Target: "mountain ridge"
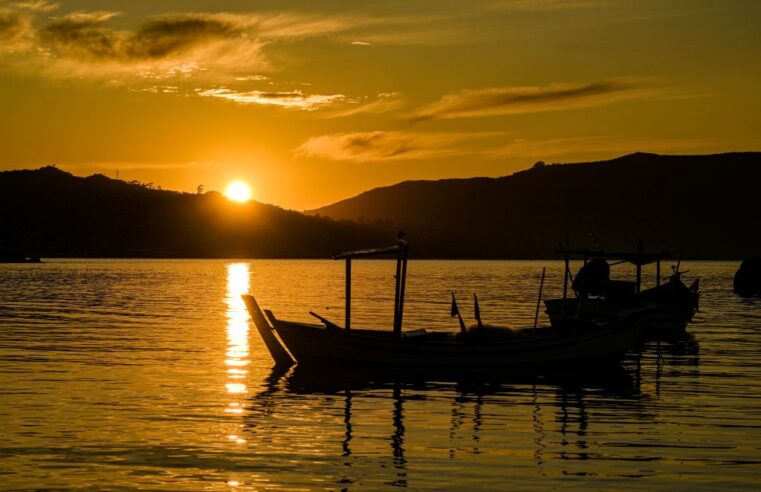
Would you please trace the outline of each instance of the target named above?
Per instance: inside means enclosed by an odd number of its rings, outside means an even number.
[[[695,258],[739,258],[757,253],[761,248],[759,232],[744,218],[761,214],[760,201],[754,200],[761,177],[761,152],[731,152],[711,155],[666,155],[635,153],[604,161],[568,164],[537,164],[532,168],[497,178],[458,178],[433,181],[409,181],[374,189],[306,213],[359,222],[389,221],[399,228],[420,232],[428,255],[445,257],[447,249],[462,257],[523,258],[554,256],[559,242],[570,234],[573,247],[591,247],[590,233],[608,249],[632,249],[640,238],[652,249],[666,249]],[[446,241],[448,248],[441,247],[437,241]]]

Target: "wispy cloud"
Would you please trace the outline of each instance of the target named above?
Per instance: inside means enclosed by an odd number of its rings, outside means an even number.
[[[338,110],[327,113],[323,116],[330,118],[348,117],[363,114],[380,114],[395,111],[403,107],[405,103],[404,99],[399,92],[388,92],[378,94],[376,99],[368,102],[353,100],[348,102],[355,104],[360,104],[357,106]]]
[[[639,138],[608,136],[571,137],[555,138],[518,138],[506,132],[478,132],[464,133],[381,131],[341,133],[311,137],[294,151],[297,157],[328,159],[340,161],[367,162],[430,159],[462,155],[470,155],[493,159],[556,160],[567,162],[574,159],[606,158],[638,151],[671,153],[704,151],[716,143],[702,140],[671,138]]]
[[[37,12],[51,12],[59,8],[59,4],[51,2],[44,0],[19,0],[10,3],[10,6],[17,9],[26,10]]]
[[[510,10],[515,11],[538,12],[565,10],[574,10],[594,8],[609,6],[612,2],[611,0],[503,0],[488,4],[488,9]]]
[[[587,136],[544,139],[529,139],[515,138],[504,144],[484,152],[486,156],[501,158],[561,159],[567,160],[576,156],[582,156],[586,159],[590,156],[605,156],[625,154],[637,151],[674,153],[683,152],[695,152],[709,148],[716,143],[703,140],[668,138],[640,138],[605,136]]]
[[[178,66],[226,67],[233,65],[254,64],[261,60],[260,50],[262,43],[247,36],[246,31],[255,21],[245,16],[226,14],[173,14],[154,17],[143,23],[136,31],[118,30],[105,24],[119,12],[76,12],[54,20],[39,31],[39,40],[50,61],[57,63],[67,69],[73,69],[77,76],[84,74],[95,75],[130,72],[137,74],[173,70]]]
[[[38,13],[55,10],[56,4],[39,0],[26,0],[9,3],[0,10],[0,50],[7,51],[11,40],[16,45],[22,36],[31,41],[26,47],[26,60],[18,59],[17,63],[24,63],[23,69],[35,68],[42,72],[63,77],[105,77],[133,75],[137,78],[161,78],[162,73],[186,75],[189,66],[194,74],[221,81],[225,78],[271,68],[263,47],[275,42],[323,35],[352,29],[357,24],[351,18],[283,13],[233,13],[223,12],[201,13],[172,13],[147,17],[133,29],[116,28],[111,21],[122,13],[114,11],[84,11],[69,13],[45,22]]]
[[[33,36],[31,20],[28,16],[13,10],[0,7],[0,52],[4,51],[8,52],[26,48]]]
[[[341,133],[311,137],[296,149],[296,156],[346,161],[365,162],[439,158],[447,156],[468,154],[478,152],[478,143],[487,138],[494,137],[495,133],[408,133],[396,131],[374,131],[372,132]]]
[[[305,94],[300,90],[272,92],[255,90],[243,92],[239,92],[226,88],[217,88],[197,91],[198,96],[218,98],[242,104],[251,104],[271,106],[312,111],[337,102],[345,100],[345,96],[341,94],[324,95],[322,94]]]
[[[552,84],[544,86],[502,87],[473,90],[466,90],[446,95],[440,100],[421,109],[411,116],[412,121],[515,114],[562,110],[601,105],[615,101],[642,96],[646,91],[634,80],[612,80],[608,81],[583,84]]]
[[[372,44],[372,43],[364,41],[354,40],[356,41],[351,41],[350,45],[361,46],[371,46]]]

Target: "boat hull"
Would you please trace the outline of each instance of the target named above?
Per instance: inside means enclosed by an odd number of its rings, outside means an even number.
[[[654,303],[642,301],[640,307],[652,306],[654,310],[648,321],[647,331],[683,331],[694,316],[695,310],[690,306],[681,308],[674,306],[658,306]],[[561,298],[545,301],[546,312],[553,327],[560,327],[568,321],[576,318],[579,307],[578,299],[569,299],[564,302]],[[609,319],[614,318],[629,307],[617,305],[601,299],[586,299],[583,306],[583,319]]]
[[[337,365],[355,367],[446,367],[468,370],[489,368],[515,370],[558,367],[586,367],[620,361],[623,356],[640,339],[650,310],[642,310],[612,325],[578,330],[560,330],[539,336],[527,335],[507,340],[459,340],[454,337],[444,341],[439,337],[395,337],[389,332],[367,330],[357,333],[327,328],[315,325],[278,320],[271,316],[270,321],[283,344],[299,364]]]

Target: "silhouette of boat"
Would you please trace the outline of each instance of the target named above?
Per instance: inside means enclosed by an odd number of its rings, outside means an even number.
[[[754,257],[743,260],[733,279],[733,291],[741,296],[757,296],[761,295],[761,258]]]
[[[0,263],[41,263],[41,259],[38,257],[28,257],[20,254],[12,253],[0,253]]]
[[[565,263],[563,298],[545,300],[546,311],[553,326],[562,326],[570,320],[596,320],[615,319],[622,311],[646,307],[655,308],[648,327],[651,330],[683,330],[693,318],[699,307],[699,277],[689,288],[681,281],[680,260],[665,283],[661,283],[661,261],[672,257],[666,253],[646,253],[640,242],[637,252],[611,252],[587,250],[575,251],[561,250]],[[624,263],[633,264],[636,268],[636,281],[610,280],[610,266],[606,260],[614,260],[613,265]],[[642,267],[652,263],[656,264],[656,286],[642,290]],[[569,264],[571,258],[582,258],[584,264],[577,274],[576,279],[572,277]],[[569,279],[576,296],[573,300],[568,298],[568,287]]]
[[[488,368],[498,370],[518,371],[596,365],[620,361],[624,354],[636,344],[655,309],[649,306],[617,311],[615,316],[602,320],[574,320],[559,328],[547,327],[514,331],[482,326],[467,331],[462,323],[460,333],[436,332],[420,329],[402,332],[402,320],[407,259],[407,242],[399,239],[397,245],[387,248],[346,253],[333,257],[346,260],[346,318],[344,328],[312,312],[323,323],[313,324],[278,319],[270,310],[262,311],[252,295],[242,296],[256,326],[275,362],[281,364],[356,367],[418,368],[447,367],[462,371]],[[351,262],[353,258],[385,256],[389,254],[397,255],[394,322],[392,330],[351,328]]]

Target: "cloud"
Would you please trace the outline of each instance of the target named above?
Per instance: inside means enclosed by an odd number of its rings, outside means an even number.
[[[574,137],[543,139],[526,139],[516,138],[503,145],[484,152],[485,156],[500,158],[517,158],[548,159],[553,158],[568,159],[576,156],[605,155],[603,156],[617,155],[640,151],[661,153],[693,152],[708,148],[716,143],[703,140],[698,141],[690,139],[666,138],[637,138],[602,136],[588,136],[584,137]]]
[[[37,12],[51,12],[58,9],[59,5],[56,3],[49,2],[44,0],[18,0],[20,1],[11,2],[11,6],[17,9],[26,10]]]
[[[400,109],[404,104],[404,100],[399,92],[387,92],[378,94],[374,101],[346,109],[334,111],[324,115],[329,118],[335,118],[353,116],[361,114],[379,114],[391,112]],[[350,102],[355,103],[358,101],[351,101]]]
[[[40,30],[39,36],[42,46],[54,60],[60,61],[67,68],[79,66],[84,71],[91,69],[90,73],[129,72],[141,73],[164,69],[175,69],[178,65],[203,64],[207,66],[226,66],[232,64],[256,63],[261,43],[246,37],[246,30],[254,21],[244,16],[225,14],[170,14],[150,18],[135,31],[117,30],[105,25],[107,21],[118,15],[118,12],[93,11],[72,13],[55,20]]]
[[[488,5],[488,8],[493,9],[518,11],[533,12],[539,12],[565,10],[572,10],[594,8],[609,6],[612,2],[609,0],[504,0]]]
[[[25,48],[29,42],[32,32],[31,19],[27,16],[9,9],[0,8],[0,51],[6,51],[10,52]]]
[[[259,74],[255,74],[251,75],[239,76],[234,79],[237,81],[258,81],[256,82],[262,81],[266,81],[270,80],[270,77]]]
[[[477,152],[475,144],[486,138],[493,137],[495,133],[409,133],[394,131],[373,131],[371,132],[341,133],[311,137],[295,150],[296,155],[302,157],[330,159],[334,160],[359,162],[441,158],[447,156],[467,154]]]
[[[48,75],[78,78],[121,77],[125,84],[131,83],[123,77],[133,75],[137,78],[157,79],[190,74],[220,81],[256,70],[261,71],[271,68],[263,47],[274,42],[328,34],[353,28],[356,24],[349,18],[326,18],[321,16],[284,13],[172,13],[147,17],[133,29],[120,29],[111,25],[111,20],[121,14],[114,11],[79,11],[57,17],[46,23],[40,19],[33,24],[30,17],[19,14],[22,9],[39,12],[52,10],[56,5],[40,0],[26,0],[13,3],[16,9],[0,9],[0,40],[7,40],[21,29],[31,32],[25,60],[16,60],[20,68],[37,70]],[[7,48],[4,42],[0,49]]]
[[[290,13],[259,15],[257,26],[258,35],[268,39],[292,39],[318,36],[350,30],[357,27],[363,23],[361,19],[345,16],[341,17],[335,16],[325,17]]]
[[[345,96],[341,94],[326,95],[318,94],[305,94],[299,90],[275,92],[270,92],[255,90],[243,92],[239,92],[223,87],[214,89],[202,90],[198,90],[197,95],[204,97],[209,97],[218,98],[242,104],[252,104],[272,106],[310,111],[316,110],[322,107],[345,100]]]
[[[595,136],[536,139],[516,138],[505,132],[435,133],[388,131],[372,131],[374,132],[340,133],[311,137],[295,150],[296,157],[317,158],[356,162],[378,162],[404,160],[431,159],[462,155],[477,155],[485,158],[502,159],[560,160],[566,162],[575,158],[587,159],[599,157],[605,158],[637,151],[671,153],[705,151],[716,143],[702,140],[671,138],[637,138],[606,136]]]
[[[372,44],[373,43],[363,41],[359,41],[358,40],[354,41],[351,41],[350,43],[351,45],[360,46],[371,46]]]
[[[644,92],[635,81],[619,80],[581,84],[552,84],[544,86],[503,87],[474,90],[466,90],[446,95],[438,101],[418,111],[410,117],[413,121],[515,114],[562,110],[601,105],[615,101],[641,96]]]

